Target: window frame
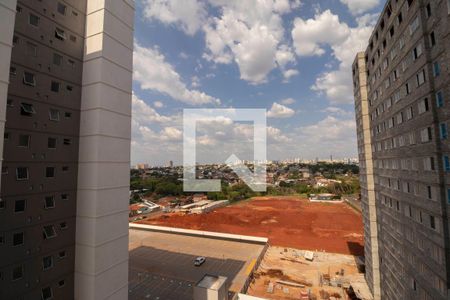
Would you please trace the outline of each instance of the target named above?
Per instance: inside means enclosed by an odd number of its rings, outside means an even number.
[[[19,214],[25,212],[27,206],[27,202],[26,199],[18,199],[14,201],[14,212],[15,214]],[[17,204],[20,200],[21,203],[23,200],[23,208],[22,210],[18,210]]]
[[[29,171],[28,167],[16,167],[16,180],[21,181],[29,180]],[[23,169],[26,170],[26,177],[20,178],[19,177],[19,169]]]

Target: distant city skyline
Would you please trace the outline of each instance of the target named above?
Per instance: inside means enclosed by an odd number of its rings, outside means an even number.
[[[133,116],[131,161],[132,165],[142,162],[161,166],[172,160],[177,164],[182,163],[182,108],[267,108],[268,140],[267,159],[280,160],[291,157],[310,159],[333,156],[337,158],[357,157],[351,76],[351,65],[356,52],[365,49],[374,24],[383,4],[378,0],[369,1],[325,0],[314,2],[280,0],[255,2],[249,1],[190,0],[181,9],[175,0],[147,0],[136,2],[133,97]],[[198,126],[197,156],[201,162],[223,161],[233,153],[238,153],[250,145],[251,124],[222,121]]]

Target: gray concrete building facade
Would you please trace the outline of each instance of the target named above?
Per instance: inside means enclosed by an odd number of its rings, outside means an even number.
[[[366,51],[358,54],[353,67],[353,75],[359,152],[362,169],[362,195],[365,232],[366,278],[376,299],[448,299],[450,279],[450,243],[448,218],[450,199],[450,145],[448,133],[450,108],[450,0],[391,0],[387,1],[371,37]],[[370,168],[373,168],[373,195],[371,195]],[[366,101],[368,110],[361,109]]]
[[[45,1],[19,0],[0,1],[0,120],[0,131],[4,137],[0,148],[3,152],[0,201],[0,299],[127,299],[128,249],[128,202],[131,108],[131,94],[134,2],[129,0],[49,0]]]

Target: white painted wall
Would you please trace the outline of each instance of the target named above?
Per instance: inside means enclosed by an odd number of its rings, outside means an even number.
[[[75,299],[81,300],[120,299],[128,299],[128,213],[131,124],[132,53],[133,43],[134,2],[129,0],[87,0],[86,38],[83,70],[78,181],[75,274]]]
[[[6,112],[7,96],[9,81],[9,71],[11,59],[12,43],[15,21],[17,0],[1,0],[0,3],[0,138],[0,170],[2,166],[3,156],[4,131],[6,119]],[[1,187],[1,180],[0,182],[0,189]]]

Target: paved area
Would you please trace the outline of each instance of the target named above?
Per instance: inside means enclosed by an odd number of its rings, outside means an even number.
[[[169,299],[192,299],[193,285],[206,274],[227,276],[230,280],[230,290],[237,293],[243,286],[253,265],[263,249],[264,245],[208,238],[130,229],[129,251],[130,255],[129,272],[129,299],[152,299],[156,300]],[[193,261],[198,256],[206,256],[206,262],[199,267],[194,266]]]

